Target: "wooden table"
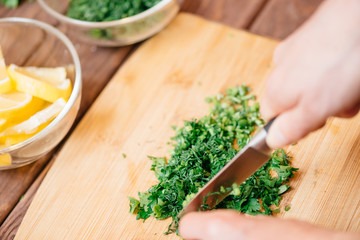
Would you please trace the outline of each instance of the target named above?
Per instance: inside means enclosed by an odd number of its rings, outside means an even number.
[[[185,0],[182,7],[182,11],[197,14],[207,19],[219,22],[236,28],[243,29],[258,34],[281,40],[290,34],[309,17],[323,0]],[[57,154],[61,149],[61,143],[54,151],[33,164],[18,169],[0,172],[0,240],[13,239],[22,220],[40,184],[56,159]],[[119,48],[102,48],[89,45],[80,42],[75,39],[71,39],[75,45],[81,60],[83,75],[84,88],[81,106],[76,123],[80,120],[118,68],[119,68],[136,49],[137,45]],[[24,2],[16,9],[10,9],[0,6],[0,17],[24,17],[37,19],[55,26],[66,33],[66,27],[45,13],[36,2]]]

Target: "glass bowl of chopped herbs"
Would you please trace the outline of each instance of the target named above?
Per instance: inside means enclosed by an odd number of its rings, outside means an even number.
[[[100,46],[123,46],[133,44],[144,40],[152,36],[164,28],[175,16],[179,10],[181,0],[66,0],[62,1],[54,0],[40,0],[38,1],[45,11],[61,22],[67,25],[69,30],[69,34],[74,35],[87,42]]]

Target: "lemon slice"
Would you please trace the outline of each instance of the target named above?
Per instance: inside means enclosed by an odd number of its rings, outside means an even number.
[[[11,165],[12,161],[12,159],[10,155],[11,154],[6,153],[5,154],[1,154],[0,157],[0,166],[7,166]]]
[[[64,80],[66,80],[67,72],[65,68],[63,67],[48,68],[30,67],[23,67],[22,69],[26,71],[42,81],[47,82],[53,85],[60,86],[63,84]]]
[[[56,68],[52,69],[48,68],[24,67],[19,67],[13,64],[8,68],[8,73],[13,81],[14,81],[16,90],[27,93],[45,100],[50,102],[54,102],[60,98],[63,98],[66,102],[69,98],[71,93],[71,81],[68,79],[66,79],[66,70],[63,68]]]
[[[0,136],[8,135],[25,134],[31,134],[37,132],[38,128],[43,124],[45,124],[51,121],[58,115],[65,105],[67,103],[61,98],[46,108],[38,112],[32,116],[27,120],[21,123],[14,126],[8,128],[0,134]]]
[[[6,68],[5,60],[4,60],[1,48],[0,46],[0,93],[5,93],[11,91],[13,87],[10,79],[8,76]]]
[[[8,146],[16,144],[23,141],[39,132],[49,124],[61,111],[64,107],[66,103],[64,99],[60,98],[49,106],[33,115],[29,119],[18,124],[7,128],[0,134],[0,141],[2,145]]]
[[[44,101],[38,98],[34,97],[29,94],[20,92],[13,92],[8,93],[4,94],[0,94],[0,129],[4,125],[23,121],[31,116],[41,109],[44,105]]]
[[[0,119],[0,128],[5,125],[6,121],[7,123],[6,119]]]

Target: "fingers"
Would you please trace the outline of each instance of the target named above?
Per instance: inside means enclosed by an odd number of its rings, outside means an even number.
[[[179,231],[181,236],[186,239],[207,240],[216,240],[220,239],[233,240],[240,240],[245,239],[244,235],[245,227],[252,223],[250,219],[234,211],[228,210],[216,210],[218,211],[206,212],[200,212],[190,213],[186,215],[182,218],[180,222]]]
[[[305,239],[310,240],[349,239],[359,239],[357,238],[350,238],[350,236],[359,237],[359,234],[345,234],[316,227],[307,223],[294,220],[285,220],[273,217],[263,216],[249,217],[232,210],[215,210],[208,212],[196,212],[187,214],[181,219],[179,229],[180,234],[184,239],[191,240],[261,240],[265,239],[272,240],[288,240],[290,235],[292,240],[301,240]]]
[[[262,117],[266,120],[270,120],[281,113],[294,107],[298,102],[299,97],[300,93],[299,89],[302,87],[300,82],[296,85],[290,81],[285,81],[282,79],[287,79],[287,73],[280,69],[275,69],[269,78],[267,84],[264,96],[261,100],[260,106],[262,107],[260,109]]]
[[[360,101],[356,106],[351,108],[347,110],[345,110],[337,114],[336,116],[343,118],[349,118],[354,117],[358,112],[359,114],[360,108]]]
[[[319,112],[312,111],[310,107],[300,105],[294,108],[279,115],[272,125],[270,129],[266,140],[268,145],[272,148],[275,149],[295,142],[306,136],[309,133],[320,128],[325,124],[327,116],[326,114],[319,114]]]

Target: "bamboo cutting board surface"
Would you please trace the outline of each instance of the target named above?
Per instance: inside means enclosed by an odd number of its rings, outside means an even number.
[[[122,67],[108,85],[75,130],[63,148],[39,189],[19,229],[15,239],[180,239],[175,235],[163,236],[170,220],[159,221],[151,218],[144,222],[135,220],[135,215],[129,214],[129,204],[126,196],[137,196],[137,191],[144,191],[157,182],[153,173],[150,169],[151,164],[146,155],[161,156],[165,155],[169,147],[166,143],[173,134],[170,126],[182,124],[182,120],[200,117],[209,111],[204,99],[237,84],[248,84],[257,96],[261,96],[264,89],[266,77],[270,72],[272,54],[277,42],[207,21],[192,15],[182,13],[164,30],[141,46]],[[331,119],[325,127],[288,149],[293,157],[293,165],[301,169],[290,183],[294,190],[284,195],[283,205],[291,205],[291,211],[281,213],[280,217],[301,219],[327,227],[343,230],[360,231],[360,128],[360,115],[351,120]]]

